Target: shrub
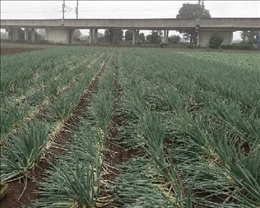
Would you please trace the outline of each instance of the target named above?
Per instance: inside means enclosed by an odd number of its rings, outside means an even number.
[[[214,33],[210,39],[209,42],[209,47],[211,48],[218,49],[223,41],[223,37],[217,33]]]
[[[170,43],[178,43],[180,40],[181,39],[179,35],[178,36],[174,35],[172,36],[170,36],[168,40]]]
[[[240,43],[238,44],[226,45],[222,45],[221,48],[224,49],[240,50],[253,50],[253,46],[248,44]]]

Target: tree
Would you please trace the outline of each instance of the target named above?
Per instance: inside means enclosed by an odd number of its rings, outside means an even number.
[[[74,40],[79,40],[79,39],[81,36],[81,31],[79,29],[75,29],[74,32]]]
[[[133,31],[131,30],[127,30],[125,33],[125,41],[131,41],[133,37]],[[140,33],[138,37],[139,37],[139,42],[144,42],[145,41],[145,37],[144,33]]]
[[[108,29],[106,30],[105,31],[105,37],[109,42],[115,44],[119,42],[117,41],[122,41],[123,35],[123,31],[120,29]]]
[[[179,35],[175,36],[177,35],[173,35],[169,37],[168,40],[170,43],[178,43],[180,40],[181,39]]]
[[[209,42],[209,47],[211,48],[218,49],[223,41],[224,40],[222,36],[217,33],[214,33],[210,39]]]
[[[147,41],[150,43],[154,43],[156,44],[161,42],[161,40],[162,32],[159,30],[155,31],[157,30],[154,30],[150,33],[152,34],[147,35]]]
[[[131,30],[127,30],[125,33],[125,41],[131,41],[133,37],[133,31]]]
[[[187,4],[183,4],[183,5],[179,10],[179,12],[176,17],[177,19],[186,18],[200,19],[203,18],[211,18],[211,16],[209,12],[209,10],[205,9],[204,5],[185,3]],[[196,43],[197,39],[197,33],[194,26],[194,29],[190,30],[178,31],[181,33],[183,33],[183,38],[185,39],[189,39],[190,41],[190,43]]]
[[[258,34],[259,36],[258,31],[242,31],[240,35],[242,39],[243,44],[244,43],[253,44],[257,44],[258,36]]]
[[[140,33],[139,36],[139,41],[141,42],[145,42],[145,37],[144,33]]]

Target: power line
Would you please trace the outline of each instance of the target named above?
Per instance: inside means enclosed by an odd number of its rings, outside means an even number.
[[[62,18],[64,21],[64,14],[66,11],[70,11],[68,12],[73,11],[74,11],[76,15],[76,19],[78,19],[78,10],[79,0],[77,0],[76,7],[74,8],[72,8],[68,6],[66,6],[65,1],[66,0],[63,0],[62,9],[63,18]]]

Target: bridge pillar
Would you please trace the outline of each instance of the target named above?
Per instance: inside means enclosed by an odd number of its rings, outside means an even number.
[[[28,40],[29,35],[29,31],[28,28],[25,28],[24,31],[24,40]]]
[[[197,46],[200,47],[208,47],[210,38],[211,38],[214,33],[215,32],[209,32],[199,31],[198,34]],[[219,35],[223,37],[223,41],[221,45],[230,45],[232,44],[233,36],[233,32],[231,31],[221,31],[216,33],[220,34]]]
[[[93,32],[92,43],[96,44],[94,43],[98,43],[98,29],[93,29]]]
[[[98,43],[98,29],[95,29],[96,33],[95,31],[95,37],[96,35],[95,40],[96,38],[96,43]]]
[[[74,42],[74,29],[70,29],[69,32],[69,42],[70,44]]]
[[[34,28],[31,28],[31,41],[34,42],[35,42],[36,38],[36,33]]]
[[[223,35],[222,36],[224,40],[223,41],[222,45],[232,45],[233,37],[233,32],[223,32],[219,34]]]
[[[88,37],[89,44],[92,44],[93,42],[93,29],[90,29],[89,32],[89,39]]]
[[[139,43],[139,30],[133,30],[133,34],[132,43],[134,46],[138,41]]]
[[[169,30],[164,30],[164,36],[162,42],[164,43],[168,43],[168,38]]]
[[[13,40],[19,40],[20,32],[20,28],[9,28],[8,31],[8,39]]]
[[[70,41],[69,37],[70,39],[70,34],[68,33],[70,33],[69,29],[61,28],[46,28],[46,40],[50,42],[58,43],[69,44]]]

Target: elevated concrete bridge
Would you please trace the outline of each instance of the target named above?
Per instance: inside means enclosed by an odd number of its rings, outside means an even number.
[[[111,28],[116,29],[128,29],[133,30],[133,45],[138,41],[139,30],[164,30],[163,42],[168,42],[168,34],[169,30],[196,30],[198,33],[198,46],[206,47],[213,32],[219,32],[224,38],[223,44],[228,45],[232,43],[233,35],[233,31],[246,30],[255,30],[260,31],[260,18],[220,18],[198,19],[173,19],[167,18],[169,19],[64,19],[47,19],[43,20],[37,19],[1,19],[1,28],[8,30],[10,39],[19,39],[19,32],[20,28],[25,28],[25,39],[28,39],[28,32],[31,31],[31,40],[35,40],[34,35],[34,28],[41,28],[46,29],[46,40],[53,42],[64,43],[68,44],[72,42],[73,32],[76,29],[90,29],[89,43],[92,44],[97,42],[98,29],[107,29]]]

